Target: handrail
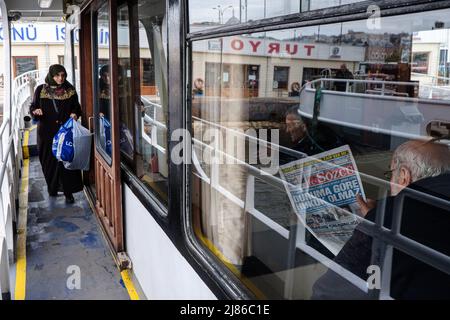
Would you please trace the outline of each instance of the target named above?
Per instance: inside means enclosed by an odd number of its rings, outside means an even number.
[[[320,87],[324,87],[324,82],[333,83],[339,82],[346,84],[346,90],[341,92],[351,93],[355,93],[349,90],[351,85],[354,84],[379,85],[381,85],[381,89],[380,93],[383,95],[390,92],[386,90],[386,85],[395,85],[406,86],[419,87],[419,83],[400,81],[370,80],[350,79],[326,78],[320,78],[306,83],[301,89],[299,95],[307,88],[314,89],[316,84],[320,83]],[[365,92],[365,94],[371,94],[366,92]],[[412,96],[408,98],[413,98]]]
[[[0,294],[11,292],[11,281],[9,277],[9,268],[10,260],[14,258],[13,231],[13,221],[17,221],[17,215],[16,201],[18,198],[20,169],[20,164],[22,161],[22,135],[24,107],[26,102],[32,94],[30,84],[30,79],[36,79],[36,84],[42,80],[39,78],[40,70],[32,70],[17,77],[12,81],[11,114],[3,119],[0,129],[0,236]]]
[[[253,136],[243,133],[237,130],[226,127],[206,120],[202,119],[198,117],[192,116],[192,119],[196,120],[208,125],[213,126],[220,129],[224,129],[227,131],[231,132],[233,134],[239,135],[249,139],[249,141],[252,141],[257,142],[262,141],[269,146],[282,151],[287,154],[292,156],[297,157],[305,156],[305,154],[295,150],[276,144],[272,143],[268,141],[262,140]]]
[[[428,77],[433,79],[434,80],[439,80],[450,81],[450,77],[437,76],[425,74],[412,72],[411,75],[411,76],[422,77]]]
[[[144,139],[146,141],[151,145],[164,154],[166,153],[166,148],[158,143],[158,138],[157,140],[158,133],[158,129],[167,131],[167,126],[161,122],[156,120],[156,109],[162,109],[162,105],[151,101],[145,97],[141,96],[141,100],[145,102],[148,106],[143,108],[147,109],[154,106],[153,115],[153,119],[149,114],[145,113],[141,120],[142,122],[142,127],[141,131]],[[153,124],[150,136],[144,131],[144,122],[148,123]]]
[[[306,83],[302,86],[299,92],[299,98],[306,89],[316,90],[315,89],[319,83],[324,90],[327,90],[335,92],[335,90],[330,90],[324,83],[330,83],[332,84],[338,82],[346,84],[345,91],[336,91],[336,93],[349,94],[353,95],[366,96],[386,97],[393,98],[397,100],[413,101],[417,101],[417,99],[433,99],[433,91],[448,91],[450,86],[439,86],[434,84],[435,79],[431,85],[414,82],[397,81],[373,80],[349,79],[325,78],[319,78]],[[410,86],[418,89],[418,97],[410,97],[407,93],[394,91],[387,89],[386,86]],[[367,86],[374,85],[381,86],[381,88],[369,89],[362,92],[357,92],[350,90],[353,84],[363,84]],[[429,92],[426,96],[421,88],[429,88]],[[445,79],[450,82],[450,78],[438,77],[434,78]],[[433,75],[428,77],[434,77]]]

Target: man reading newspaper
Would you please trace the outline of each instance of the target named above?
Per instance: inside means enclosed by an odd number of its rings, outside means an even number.
[[[330,251],[336,256],[352,234],[359,221],[361,214],[357,199],[357,194],[365,198],[361,181],[354,159],[348,144],[313,156],[294,161],[280,167],[280,175],[285,182],[285,186],[292,205],[302,225],[312,234]]]

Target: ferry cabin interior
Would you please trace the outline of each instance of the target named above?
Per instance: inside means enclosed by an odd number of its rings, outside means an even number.
[[[337,299],[401,299],[407,297],[429,298],[425,289],[403,287],[391,273],[399,252],[439,273],[438,293],[447,298],[450,287],[450,252],[447,244],[439,250],[402,234],[383,222],[390,183],[384,176],[398,147],[409,140],[435,138],[437,144],[450,145],[450,0],[317,1],[197,0],[38,0],[0,0],[3,35],[2,50],[4,82],[3,122],[0,132],[1,175],[2,211],[0,222],[0,285],[3,299],[314,299],[317,282],[331,270],[344,279],[350,289],[333,297]],[[49,198],[35,150],[36,125],[29,125],[28,111],[32,90],[43,81],[48,69],[28,70],[22,74],[15,72],[15,49],[26,44],[14,42],[11,36],[21,27],[39,29],[40,25],[64,22],[64,62],[69,81],[75,86],[83,112],[80,122],[93,133],[89,171],[83,171],[84,191],[75,195],[75,205],[66,205],[61,197]],[[335,150],[346,150],[363,196],[378,200],[376,221],[367,221],[353,204],[342,209],[330,203],[331,213],[308,214],[295,199],[282,169],[296,161],[324,159]],[[359,225],[373,242],[371,264],[380,267],[380,286],[368,287],[365,276],[348,269],[336,257]],[[442,198],[416,192],[413,200],[430,204],[430,215],[449,211],[449,194]],[[438,229],[423,231],[428,235],[437,234],[448,225],[445,218]],[[339,185],[355,203],[356,192],[345,190],[347,183]],[[436,238],[448,244],[448,233]],[[340,218],[347,227],[336,230]]]

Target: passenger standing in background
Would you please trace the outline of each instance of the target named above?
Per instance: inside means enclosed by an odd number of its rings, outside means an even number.
[[[335,78],[338,79],[354,79],[354,78],[353,74],[349,71],[346,65],[347,64],[342,64],[340,68],[336,73],[336,74]],[[337,91],[345,92],[347,87],[347,82],[343,81],[338,81],[334,83]],[[349,85],[353,84],[350,81]]]
[[[45,84],[40,85],[35,89],[33,100],[30,106],[30,113],[34,119],[38,121],[37,130],[37,139],[40,162],[48,188],[49,196],[56,197],[59,190],[65,193],[66,203],[73,203],[74,199],[72,193],[82,191],[83,187],[82,183],[80,170],[67,170],[54,156],[52,152],[53,139],[60,128],[70,117],[76,120],[81,116],[81,109],[75,88],[66,80],[67,74],[65,68],[61,65],[56,64],[50,66],[49,71],[45,79]]]
[[[100,116],[104,116],[109,122],[110,118],[110,78],[109,65],[105,65],[101,67],[99,74],[100,74],[99,85],[99,112]]]
[[[102,149],[111,157],[112,153],[111,126],[111,99],[110,95],[111,91],[110,88],[111,84],[110,77],[110,70],[109,63],[101,67],[99,71],[98,96],[99,119],[100,137],[99,142]],[[122,85],[119,82],[119,91]]]

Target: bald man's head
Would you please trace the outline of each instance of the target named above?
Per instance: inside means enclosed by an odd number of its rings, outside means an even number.
[[[416,181],[424,178],[437,176],[450,171],[450,150],[447,145],[433,142],[428,142],[416,140],[412,140],[400,145],[395,151],[391,163],[391,169],[393,173],[391,181],[391,192],[393,196],[399,193],[403,188]]]

